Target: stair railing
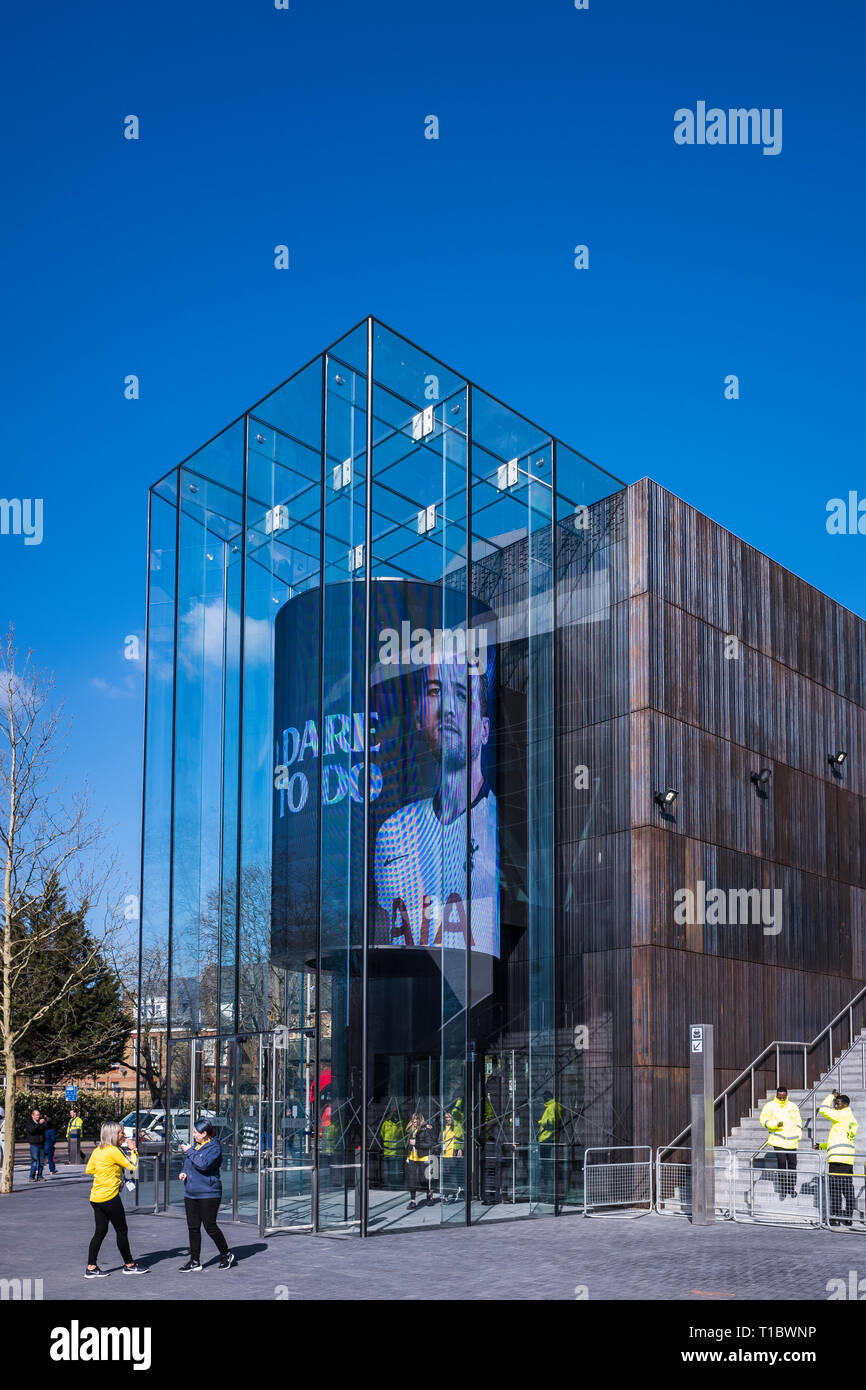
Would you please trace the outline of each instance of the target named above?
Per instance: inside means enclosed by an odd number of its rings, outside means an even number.
[[[828,1073],[835,1066],[834,1051],[834,1031],[843,1019],[847,1019],[848,1031],[848,1044],[846,1055],[854,1047],[854,1009],[866,999],[866,987],[864,987],[849,1002],[819,1033],[811,1042],[779,1040],[770,1043],[714,1100],[714,1116],[721,1105],[723,1112],[723,1131],[726,1142],[730,1130],[728,1102],[733,1091],[748,1078],[750,1087],[750,1110],[755,1109],[755,1076],[758,1069],[775,1053],[775,1065],[776,1085],[780,1085],[780,1049],[791,1048],[802,1051],[804,1089],[809,1091],[808,1072],[809,1054],[826,1040],[828,1051]],[[665,1148],[665,1152],[680,1146],[691,1130],[691,1123]],[[866,1090],[866,1049],[863,1050],[864,1086]]]
[[[823,1091],[828,1085],[832,1085],[832,1075],[833,1071],[838,1071],[837,1089],[842,1090],[842,1068],[844,1063],[856,1049],[860,1048],[861,1078],[861,1089],[866,1090],[866,1039],[861,1037],[850,1043],[849,1047],[844,1050],[824,1075],[819,1078],[803,1100],[803,1108],[811,1099],[812,1105],[811,1130],[810,1137],[814,1143],[817,1120],[818,1103],[817,1098],[819,1091]]]

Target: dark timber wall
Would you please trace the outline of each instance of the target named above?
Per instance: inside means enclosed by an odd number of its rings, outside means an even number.
[[[686,1026],[695,1020],[715,1024],[718,1092],[773,1039],[811,1039],[866,982],[866,623],[646,478],[627,490],[631,893],[631,987],[633,1022],[633,1113],[635,1142],[664,1143],[689,1122]],[[781,932],[769,936],[760,925],[676,925],[673,893],[701,881],[710,887],[782,890]],[[667,818],[653,802],[654,790],[668,786],[680,789],[675,817]],[[767,796],[759,795],[749,776],[763,766],[772,770]],[[849,756],[838,779],[827,762],[829,751],[842,747]],[[621,945],[619,929],[609,945]]]

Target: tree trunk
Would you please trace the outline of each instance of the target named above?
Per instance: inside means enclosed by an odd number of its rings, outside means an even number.
[[[3,1164],[0,1173],[0,1195],[12,1194],[13,1186],[15,1139],[15,1109],[16,1079],[14,1055],[5,1053],[6,1078],[4,1106],[6,1111],[5,1126],[5,1140],[3,1152]]]

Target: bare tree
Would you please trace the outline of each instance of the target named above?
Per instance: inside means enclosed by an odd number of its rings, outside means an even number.
[[[102,823],[90,819],[86,787],[66,803],[52,780],[62,753],[65,733],[62,704],[54,706],[54,678],[36,669],[30,652],[20,664],[11,626],[0,648],[0,854],[3,863],[2,950],[0,957],[0,1043],[4,1057],[7,1136],[0,1185],[0,1195],[13,1189],[16,1056],[29,1032],[51,1008],[78,989],[86,988],[112,951],[112,944],[122,925],[118,904],[107,900],[114,878],[115,862],[106,852]],[[40,952],[48,950],[60,923],[55,912],[47,920],[40,910],[57,887],[63,890],[69,914],[88,913],[89,944],[61,978],[53,998],[32,1004],[23,996],[28,975]],[[52,1064],[64,1062],[64,1039],[58,1036],[56,1053],[45,1059]],[[100,926],[94,926],[93,917],[101,914]]]

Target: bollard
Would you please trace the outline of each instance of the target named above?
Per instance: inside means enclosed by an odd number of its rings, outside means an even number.
[[[692,1223],[696,1225],[711,1225],[715,1221],[714,1116],[714,1075],[713,1026],[708,1024],[690,1025],[691,1161]]]

